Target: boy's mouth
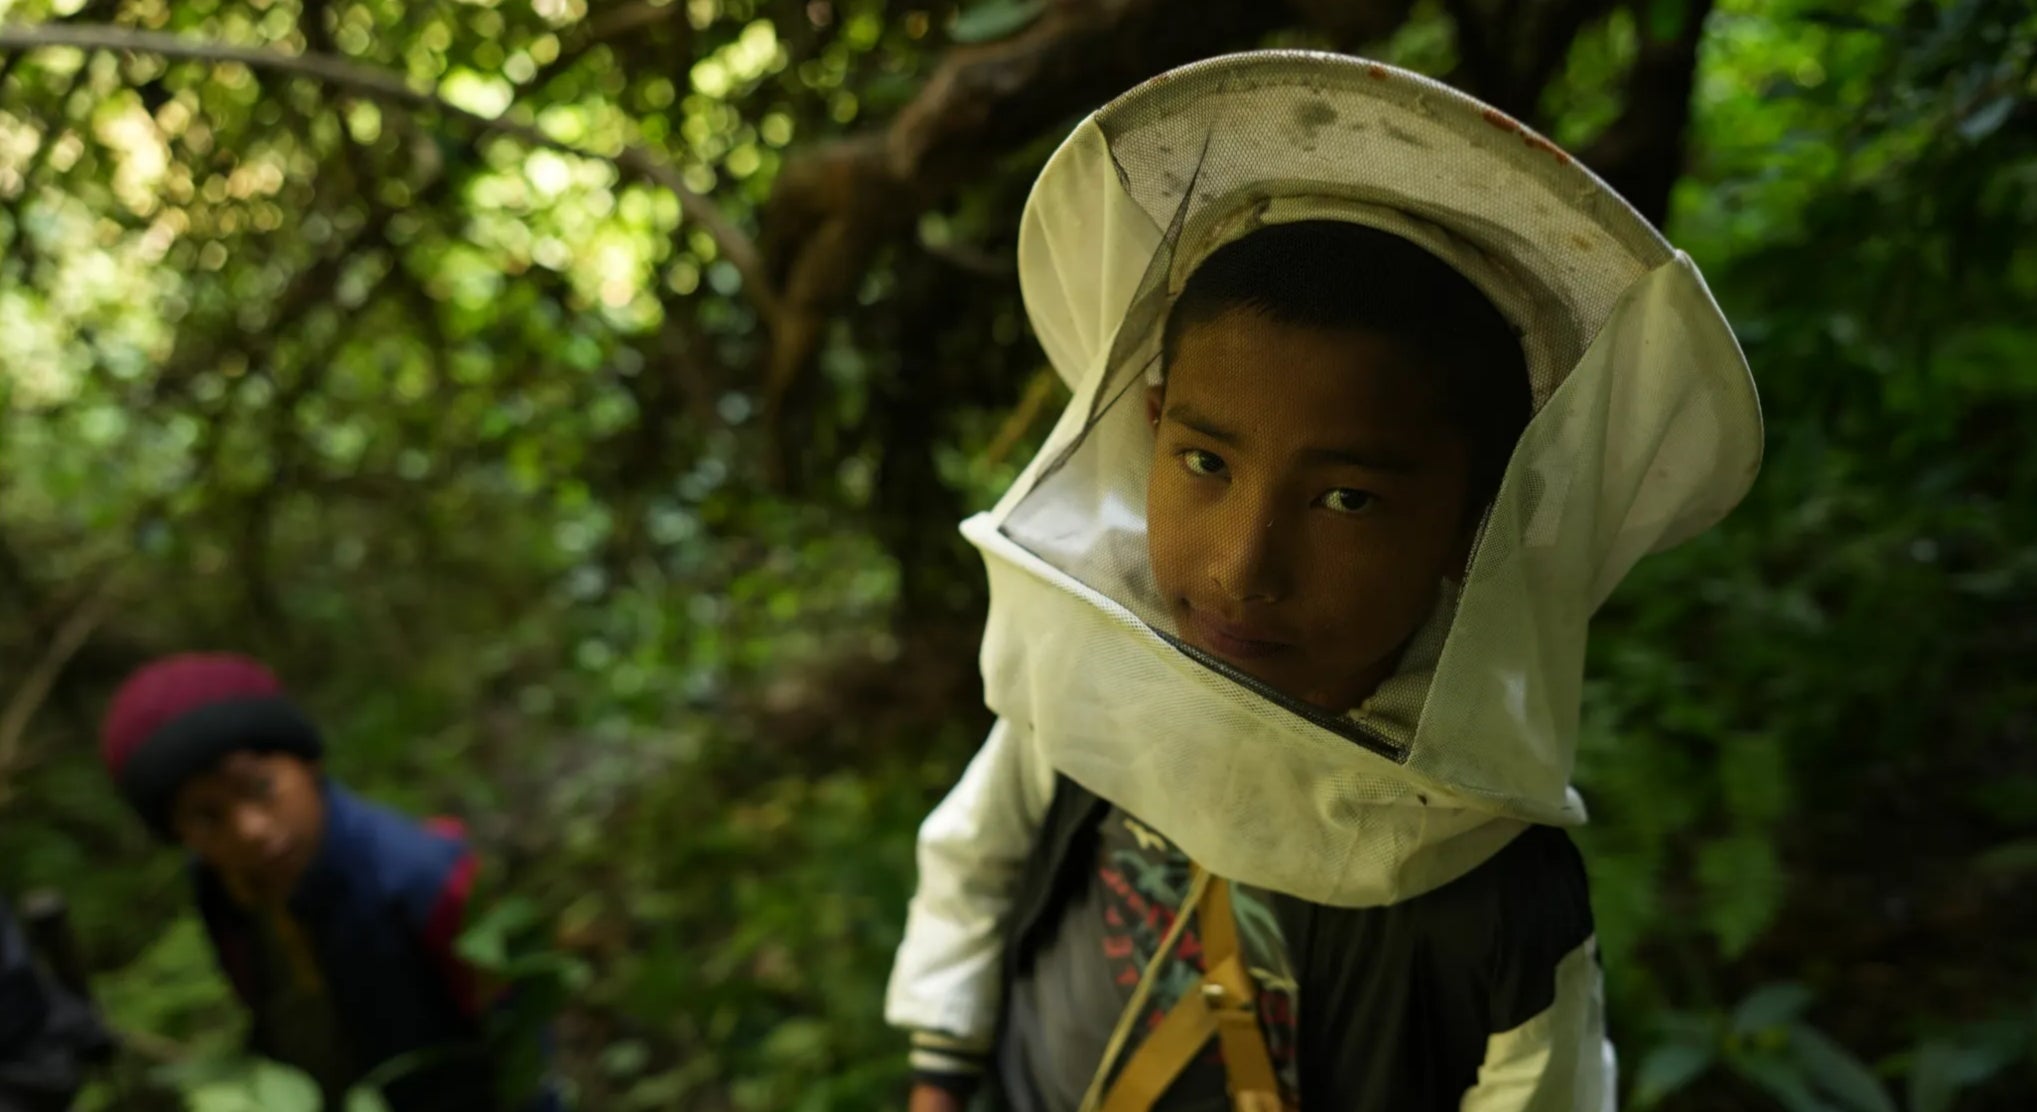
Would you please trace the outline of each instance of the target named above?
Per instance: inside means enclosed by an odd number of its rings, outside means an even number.
[[[265,847],[254,860],[253,867],[264,880],[271,881],[286,880],[294,876],[300,864],[301,855],[298,845],[291,843],[284,843],[277,846]]]
[[[1291,643],[1283,640],[1273,631],[1261,627],[1229,622],[1190,604],[1185,607],[1189,637],[1199,646],[1218,655],[1236,660],[1255,660],[1274,655],[1291,647]]]

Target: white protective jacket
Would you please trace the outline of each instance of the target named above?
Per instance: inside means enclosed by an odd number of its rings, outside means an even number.
[[[1196,63],[1137,87],[1083,121],[1045,167],[1025,208],[1018,251],[1023,294],[1034,333],[1074,396],[1040,452],[996,506],[961,527],[987,563],[992,602],[981,653],[986,699],[1000,721],[961,781],[920,831],[920,877],[886,1005],[890,1022],[971,1044],[994,1030],[1012,884],[1033,846],[1058,773],[1141,818],[1217,875],[1334,908],[1382,907],[1419,896],[1470,872],[1531,824],[1578,825],[1586,813],[1571,783],[1587,621],[1637,559],[1680,543],[1716,523],[1748,490],[1760,462],[1762,425],[1753,382],[1733,335],[1692,264],[1581,164],[1502,114],[1427,78],[1346,56],[1259,51]],[[1154,373],[1165,310],[1190,271],[1215,248],[1268,223],[1329,218],[1371,225],[1422,245],[1473,281],[1521,332],[1536,407],[1484,524],[1467,573],[1377,695],[1341,719],[1295,705],[1213,666],[1176,640],[1146,563],[1144,500],[1152,445],[1137,387]],[[1465,1108],[1578,1108],[1576,1091],[1538,1098],[1524,1063],[1548,1054],[1547,1035],[1491,1065],[1511,1104],[1468,1095]],[[1597,966],[1573,961],[1574,1009],[1596,1009]]]

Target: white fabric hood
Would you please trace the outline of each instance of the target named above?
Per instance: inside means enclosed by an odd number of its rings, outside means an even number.
[[[1082,122],[1044,169],[1025,209],[1018,252],[1024,302],[1043,349],[1074,395],[1046,444],[995,508],[962,526],[987,563],[992,601],[981,659],[988,703],[1040,760],[1155,826],[1215,873],[1324,904],[1370,907],[1420,894],[1469,871],[1529,823],[1578,824],[1584,808],[1570,785],[1588,619],[1636,560],[1708,529],[1745,495],[1760,462],[1761,420],[1752,380],[1733,336],[1695,268],[1589,171],[1500,113],[1424,77],[1342,55],[1264,51],[1196,63],[1135,88]],[[1317,712],[1255,686],[1176,640],[1146,564],[1145,497],[1152,443],[1138,388],[1156,368],[1162,321],[1183,280],[1215,248],[1265,224],[1329,217],[1372,226],[1418,243],[1474,281],[1521,332],[1536,408],[1490,511],[1461,589],[1451,590],[1378,694],[1347,717]]]

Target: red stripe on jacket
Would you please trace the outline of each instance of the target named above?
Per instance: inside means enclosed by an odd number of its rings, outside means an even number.
[[[479,858],[468,849],[450,872],[426,920],[423,942],[439,965],[455,1003],[468,1018],[477,1018],[482,1011],[475,972],[456,952],[456,942],[465,923],[466,912],[479,868]],[[422,824],[434,833],[456,840],[464,840],[465,828],[458,820],[436,815]]]

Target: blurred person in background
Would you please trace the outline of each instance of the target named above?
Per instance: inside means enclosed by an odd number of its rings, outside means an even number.
[[[480,863],[457,821],[416,822],[354,794],[323,771],[321,734],[265,665],[237,655],[184,653],[139,668],[116,693],[102,727],[102,759],[123,796],[154,833],[190,853],[197,906],[220,965],[251,1017],[250,1048],[314,1078],[332,1109],[370,1076],[394,1112],[499,1112],[504,1109],[556,1110],[559,1097],[538,1077],[512,1086],[503,1079],[529,1063],[510,1062],[486,1037],[488,1011],[502,999],[454,948],[469,919]]]

